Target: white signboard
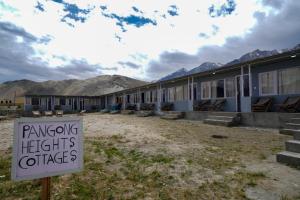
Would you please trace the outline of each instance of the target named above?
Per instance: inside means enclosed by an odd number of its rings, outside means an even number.
[[[15,120],[14,129],[13,158],[12,167],[12,180],[27,180],[64,174],[81,171],[83,167],[83,146],[82,123],[82,119],[77,117],[61,118],[52,117],[54,118],[40,118],[36,119],[30,118],[23,118]]]

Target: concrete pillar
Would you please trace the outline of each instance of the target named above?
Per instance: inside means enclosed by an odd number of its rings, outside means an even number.
[[[253,93],[252,78],[251,65],[249,63],[248,67],[249,79],[249,94],[251,98]]]
[[[161,94],[160,96],[161,92],[161,84],[160,84],[158,85],[157,85],[156,100],[157,107],[157,111],[160,111],[161,109]]]

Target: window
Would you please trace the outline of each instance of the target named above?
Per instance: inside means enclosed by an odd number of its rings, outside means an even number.
[[[211,83],[211,98],[223,98],[224,96],[224,81],[222,78],[221,80],[213,81]]]
[[[210,97],[210,82],[202,82],[201,85],[201,99],[209,99]]]
[[[226,88],[225,86],[226,90],[226,97],[234,97],[235,95],[235,79],[233,78],[228,78],[225,80]]]
[[[272,71],[270,72],[260,73],[259,76],[259,91],[260,95],[273,95],[277,93],[276,71]]]
[[[224,98],[224,80],[218,80],[217,83],[217,98]]]
[[[183,100],[188,100],[188,85],[184,85],[183,88]]]
[[[167,94],[166,89],[163,89],[162,102],[166,102],[167,101],[166,97],[167,95],[166,96],[166,92]]]
[[[73,99],[69,98],[69,105],[72,105],[72,100]]]
[[[211,81],[211,98],[216,98],[217,96],[217,81]]]
[[[32,104],[31,103],[31,98],[27,97],[25,99],[25,103],[28,105]]]
[[[39,98],[35,97],[33,97],[32,100],[32,105],[39,105]]]
[[[153,102],[157,102],[157,90],[153,90],[152,92],[153,98]]]
[[[174,102],[175,100],[175,87],[170,88],[168,89],[169,95],[169,99],[168,97],[169,102]]]
[[[176,101],[182,101],[183,99],[183,86],[177,86],[176,89]]]
[[[55,98],[55,105],[60,105],[60,98]]]
[[[279,71],[278,74],[279,93],[280,94],[296,94],[300,93],[300,69],[299,67],[297,68],[292,68]]]
[[[150,91],[147,91],[146,94],[146,103],[149,103],[150,101]]]
[[[60,105],[65,105],[66,103],[66,102],[65,98],[60,98]]]

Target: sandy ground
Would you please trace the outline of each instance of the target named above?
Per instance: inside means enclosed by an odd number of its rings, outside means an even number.
[[[163,152],[176,158],[176,163],[174,168],[168,172],[177,178],[179,187],[192,187],[208,180],[216,180],[221,179],[228,174],[234,174],[242,168],[250,172],[264,173],[266,177],[253,186],[246,188],[245,193],[247,198],[252,199],[279,199],[300,198],[300,171],[296,169],[280,164],[275,161],[275,155],[284,148],[284,142],[291,137],[280,135],[277,130],[240,127],[229,128],[207,125],[197,121],[180,120],[174,121],[163,120],[158,117],[154,117],[140,118],[133,115],[87,114],[84,117],[84,134],[86,139],[101,138],[110,138],[116,136],[120,136],[121,141],[119,144],[122,148],[135,149],[147,153],[156,153]],[[0,150],[5,150],[10,147],[12,143],[13,125],[13,120],[8,120],[4,121],[0,121]],[[187,161],[199,159],[199,154],[201,158],[209,164],[206,164],[186,166]],[[190,175],[186,178],[180,177],[178,173],[189,170]],[[215,139],[210,136],[216,134],[229,137],[226,139]],[[220,163],[211,163],[214,165],[209,165],[216,157],[224,160]],[[209,166],[216,166],[221,164],[221,167],[212,168]],[[231,166],[227,168],[222,166],[227,164]]]

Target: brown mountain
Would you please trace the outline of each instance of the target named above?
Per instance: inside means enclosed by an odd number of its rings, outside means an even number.
[[[28,80],[20,80],[5,82],[0,85],[0,98],[13,98],[15,94],[18,96],[24,96],[24,94],[47,95],[84,95],[89,96],[100,95],[113,92],[118,91],[125,89],[140,86],[148,83],[143,81],[142,81],[123,76],[117,75],[102,75],[96,77],[83,80],[74,79],[58,81],[54,81],[36,82]]]

